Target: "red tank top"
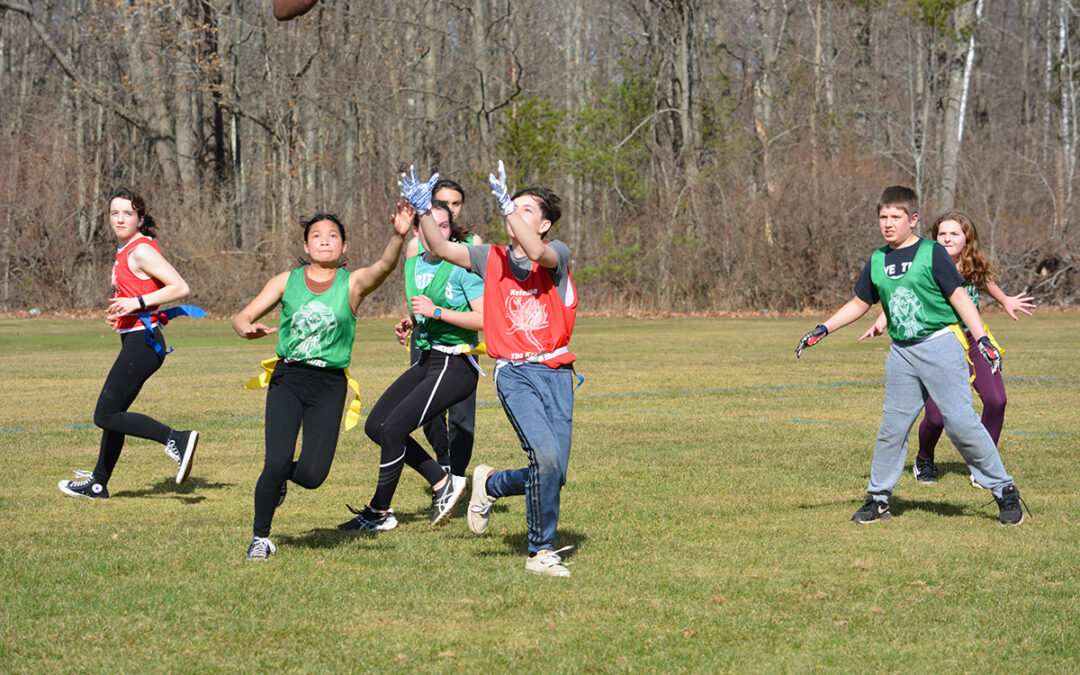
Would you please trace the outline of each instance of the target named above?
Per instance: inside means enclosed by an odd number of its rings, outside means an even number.
[[[533,261],[529,276],[523,282],[515,277],[508,261],[506,247],[493,245],[490,249],[485,274],[484,313],[484,336],[489,356],[517,361],[553,352],[568,345],[576,316],[577,298],[572,279],[567,277],[569,304],[564,304],[548,271]],[[553,368],[573,362],[577,359],[572,352],[566,351],[539,361]]]
[[[145,295],[161,288],[165,285],[154,277],[144,278],[138,277],[131,270],[127,258],[138,245],[147,244],[160,253],[160,248],[155,240],[144,235],[137,235],[124,246],[118,250],[112,272],[111,281],[114,296],[119,297],[133,298]],[[118,328],[121,332],[142,327],[138,314],[131,314],[119,318]],[[165,325],[168,320],[162,313],[156,313],[151,318],[153,324]],[[157,305],[147,306],[146,311],[153,311],[158,309]]]

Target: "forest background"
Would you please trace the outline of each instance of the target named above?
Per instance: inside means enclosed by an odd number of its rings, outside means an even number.
[[[229,314],[247,302],[270,276],[293,265],[302,251],[299,218],[322,210],[339,213],[348,227],[350,267],[372,262],[385,245],[400,172],[410,166],[456,179],[467,189],[464,217],[471,229],[496,242],[506,240],[485,177],[503,159],[513,186],[548,184],[564,197],[564,216],[553,233],[573,250],[572,266],[585,310],[645,312],[787,311],[831,307],[850,297],[852,284],[872,248],[881,245],[873,208],[883,186],[906,183],[920,192],[924,231],[937,213],[957,205],[972,213],[1009,293],[1027,289],[1043,304],[1074,305],[1080,298],[1077,159],[1080,152],[1079,8],[1067,0],[444,0],[324,0],[299,20],[277,23],[267,0],[0,0],[0,311],[102,309],[115,248],[103,203],[113,185],[128,184],[142,192],[159,222],[164,252],[193,286],[192,302]],[[382,314],[402,307],[399,274],[363,310]]]

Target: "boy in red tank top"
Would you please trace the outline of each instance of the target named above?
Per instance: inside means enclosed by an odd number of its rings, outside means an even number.
[[[439,175],[421,183],[413,171],[401,179],[403,194],[416,208],[431,254],[484,277],[484,332],[488,354],[496,359],[495,384],[498,397],[529,459],[526,467],[501,471],[482,464],[475,468],[467,522],[474,533],[485,534],[492,505],[497,498],[520,494],[526,497],[529,550],[526,571],[549,576],[571,576],[559,554],[571,547],[554,550],[559,513],[561,487],[565,484],[572,434],[574,354],[568,349],[577,309],[576,291],[569,272],[569,249],[562,241],[545,242],[545,235],[561,215],[559,196],[547,188],[535,187],[508,194],[504,166],[499,162],[499,176],[489,175],[492,191],[506,220],[510,244],[506,247],[489,245],[467,246],[437,237],[437,226],[429,213],[432,188]]]

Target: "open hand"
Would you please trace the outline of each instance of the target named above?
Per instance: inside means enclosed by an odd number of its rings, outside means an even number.
[[[489,174],[489,180],[492,190],[492,194],[496,197],[499,209],[502,215],[507,216],[514,212],[515,206],[509,195],[506,180],[506,174],[504,164],[501,159],[498,164],[498,178],[493,174]]]
[[[409,174],[402,173],[399,182],[402,191],[402,195],[417,212],[423,214],[430,210],[431,206],[432,188],[439,178],[439,174],[435,173],[427,182],[419,181],[414,166],[410,166]]]
[[[273,333],[277,332],[278,328],[272,328],[260,323],[253,324],[250,324],[246,327],[242,329],[237,329],[237,333],[242,337],[246,339],[257,339]]]
[[[1029,309],[1033,309],[1037,306],[1033,301],[1033,297],[1029,296],[1022,292],[1014,296],[1006,296],[1002,305],[1007,314],[1016,322],[1020,318],[1016,316],[1016,312],[1021,312],[1031,317]]]

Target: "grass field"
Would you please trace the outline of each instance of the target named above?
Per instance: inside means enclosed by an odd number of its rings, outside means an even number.
[[[884,340],[856,342],[868,319],[830,337],[796,361],[792,351],[811,319],[581,319],[573,341],[585,383],[577,392],[574,443],[557,545],[571,544],[572,579],[536,578],[523,570],[526,547],[523,499],[498,502],[486,537],[469,534],[461,509],[445,528],[427,525],[430,501],[417,474],[406,471],[393,504],[402,525],[376,537],[334,529],[372,495],[377,474],[378,450],[358,429],[343,435],[330,477],[316,492],[293,487],[273,523],[278,554],[262,565],[243,560],[251,534],[253,487],[261,467],[264,393],[241,389],[276,343],[240,341],[223,320],[178,320],[166,332],[175,350],[132,408],[204,434],[189,482],[174,486],[175,465],[155,443],[129,439],[103,503],[63,497],[55,483],[94,466],[100,434],[90,421],[96,396],[119,345],[100,320],[0,320],[0,524],[0,670],[7,672],[112,671],[610,671],[1073,672],[1080,670],[1080,492],[1078,391],[1080,387],[1079,314],[1042,311],[1016,325],[1002,314],[987,317],[1006,351],[1004,371],[1009,398],[1001,454],[1033,514],[1019,528],[1000,527],[988,493],[969,487],[964,465],[946,439],[938,449],[941,482],[919,486],[907,471],[895,488],[892,522],[861,527],[848,521],[863,499],[883,393]],[[406,352],[391,340],[392,319],[360,321],[352,372],[360,380],[365,410],[405,366]],[[474,463],[519,467],[524,457],[487,378],[481,378]]]

